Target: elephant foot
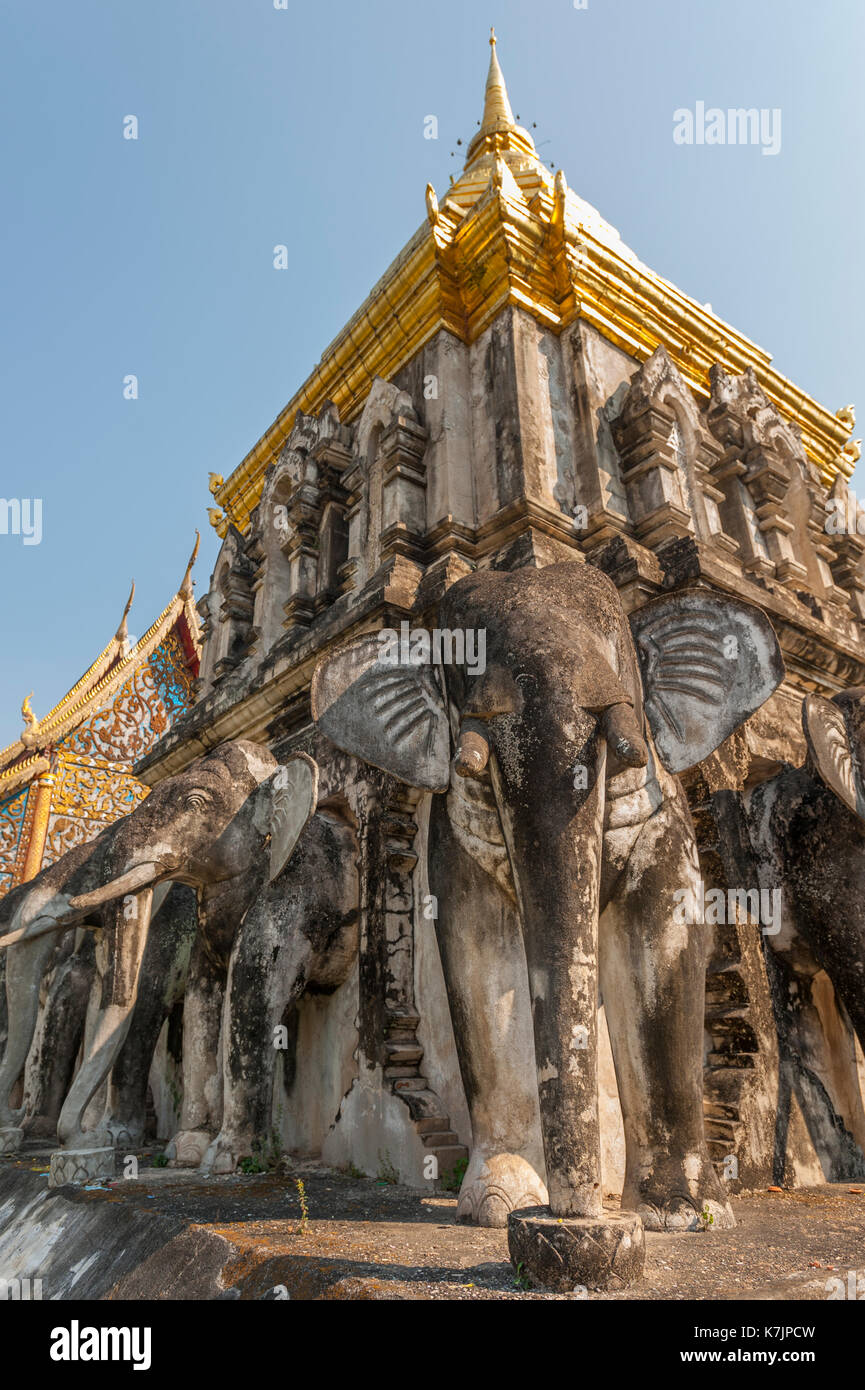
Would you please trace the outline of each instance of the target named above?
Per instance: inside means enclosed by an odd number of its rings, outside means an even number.
[[[24,1132],[22,1128],[15,1126],[5,1126],[0,1129],[0,1153],[11,1153],[16,1152],[20,1149],[24,1136]]]
[[[105,1131],[109,1137],[108,1141],[118,1148],[138,1148],[143,1142],[143,1126],[139,1126],[131,1122],[127,1123],[120,1120],[109,1119],[104,1126]]]
[[[655,1231],[688,1231],[733,1229],[736,1224],[731,1208],[710,1159],[706,1157],[696,1178],[687,1178],[689,1161],[660,1176],[656,1172],[635,1196],[625,1191],[621,1205],[635,1209],[642,1218],[645,1229]]]
[[[171,1167],[180,1167],[199,1168],[213,1138],[207,1130],[187,1130],[178,1132],[166,1146],[165,1153]]]
[[[460,1189],[457,1211],[457,1221],[489,1228],[503,1229],[507,1227],[510,1212],[527,1207],[545,1207],[548,1202],[548,1193],[545,1185],[533,1166],[522,1156],[510,1153],[499,1153],[489,1157],[476,1149],[473,1153]]]
[[[234,1173],[241,1159],[252,1155],[253,1149],[251,1139],[221,1132],[209,1146],[201,1162],[201,1172],[216,1176]]]

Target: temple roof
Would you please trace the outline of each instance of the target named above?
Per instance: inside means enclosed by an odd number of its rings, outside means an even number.
[[[198,536],[179,589],[169,604],[134,645],[130,645],[127,623],[135,588],[134,582],[117,632],[76,683],[44,717],[37,719],[30,706],[31,694],[21,704],[25,727],[19,739],[0,752],[0,797],[4,797],[50,768],[50,749],[79,727],[98,709],[110,701],[135,669],[148,660],[172,630],[176,629],[188,664],[197,675],[201,646],[201,632],[194,600],[191,573],[199,548]]]
[[[211,523],[223,538],[232,522],[243,532],[260,495],[267,467],[276,460],[299,411],[314,415],[330,400],[347,423],[360,413],[375,376],[389,379],[442,329],[472,344],[506,305],[516,305],[558,335],[580,318],[641,363],[663,344],[697,398],[709,398],[709,371],[716,362],[730,375],[752,368],[765,394],[801,431],[803,446],[828,487],[836,477],[850,478],[858,455],[858,443],[850,440],[849,409],[832,413],[772,368],[771,355],[643,263],[595,208],[569,189],[562,170],[554,177],[539,158],[530,134],[515,123],[493,33],[481,124],[468,146],[465,167],[440,201],[430,184],[426,190],[427,218],[329,347],[302,386],[228,479],[211,473],[210,488],[218,505],[210,510]]]

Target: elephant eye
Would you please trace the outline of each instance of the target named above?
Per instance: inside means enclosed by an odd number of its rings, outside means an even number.
[[[201,790],[197,790],[189,793],[185,799],[185,806],[189,809],[197,809],[208,805],[211,799],[208,793]]]

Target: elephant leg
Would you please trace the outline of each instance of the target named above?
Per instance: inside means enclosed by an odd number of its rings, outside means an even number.
[[[710,1157],[704,1133],[703,1100],[703,1053],[707,927],[678,921],[676,890],[697,891],[699,869],[689,814],[680,793],[669,800],[642,826],[601,920],[600,946],[601,982],[622,1109],[626,1141],[626,1171],[622,1207],[640,1212],[647,1229],[697,1229],[701,1212],[708,1207],[717,1229],[736,1224]]]
[[[36,1027],[39,1009],[41,979],[47,963],[57,946],[57,936],[47,933],[30,941],[22,941],[7,949],[6,994],[8,1014],[7,1042],[0,1068],[0,1130],[13,1129],[19,1125],[24,1111],[11,1111],[9,1102],[12,1089],[23,1072]],[[3,1138],[4,1145],[18,1147],[12,1136],[8,1135]]]
[[[234,1172],[240,1159],[251,1155],[270,1135],[278,1027],[290,1002],[301,994],[310,978],[313,949],[302,928],[304,913],[293,910],[285,922],[267,895],[252,905],[238,932],[230,966],[224,1013],[224,1097],[222,1127],[203,1159],[202,1170],[217,1174]]]
[[[459,1193],[457,1219],[489,1227],[505,1228],[510,1210],[547,1203],[525,959],[516,907],[454,832],[447,803],[461,788],[447,797],[434,797],[431,805],[429,875],[430,890],[437,901],[436,928],[461,1075],[472,1124],[471,1156]]]
[[[88,1003],[95,973],[95,943],[92,931],[81,931],[81,942],[51,969],[45,1002],[39,1016],[36,1032],[26,1065],[25,1084],[26,1130],[31,1135],[54,1135],[63,1103],[73,1079],[85,1027]]]
[[[66,1147],[101,1147],[112,1143],[103,1126],[85,1133],[83,1126],[84,1113],[89,1103],[108,1076],[127,1034],[137,995],[140,970],[148,934],[154,889],[148,887],[103,908],[108,931],[109,965],[103,985],[101,1006],[96,1021],[90,1048],[66,1098],[58,1122],[58,1140]]]
[[[154,913],[141,970],[139,990],[128,1033],[112,1070],[109,1085],[105,1125],[115,1144],[135,1145],[144,1138],[147,1090],[150,1067],[164,1021],[182,994],[186,978],[195,925],[195,898],[191,889],[175,885],[159,912]]]
[[[175,1167],[198,1167],[220,1124],[222,1105],[222,1069],[220,1053],[220,1037],[226,974],[207,949],[200,932],[193,945],[183,1011],[183,1033],[182,1056],[183,1093],[180,1127],[164,1151]]]

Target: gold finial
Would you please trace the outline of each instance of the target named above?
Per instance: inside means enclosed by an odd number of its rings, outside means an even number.
[[[196,528],[196,541],[185,572],[184,578],[178,592],[181,597],[190,602],[193,596],[193,586],[191,578],[191,572],[197,557],[200,545],[200,532]]]
[[[852,433],[855,426],[855,405],[849,404],[836,412],[836,418],[847,429]]]
[[[215,472],[209,472],[209,490],[213,496],[224,485],[224,476]]]
[[[221,525],[224,519],[224,514],[221,508],[217,507],[208,509],[208,517],[210,525],[216,529]]]
[[[490,63],[486,84],[484,112],[479,134],[488,134],[504,126],[513,127],[515,123],[502,71],[497,58],[495,31],[491,28],[490,46],[491,50]]]
[[[133,579],[129,596],[119,626],[115,635],[115,641],[123,645],[128,645],[128,633],[127,620],[132,604],[135,592],[135,581]]]
[[[33,713],[30,703],[33,694],[32,690],[22,703],[21,714],[25,721],[25,728],[21,735],[21,741],[27,749],[35,746],[38,740],[39,722]]]
[[[434,188],[432,184],[428,183],[426,187],[426,205],[428,218],[432,226],[435,226],[439,217],[439,206],[437,196]]]

